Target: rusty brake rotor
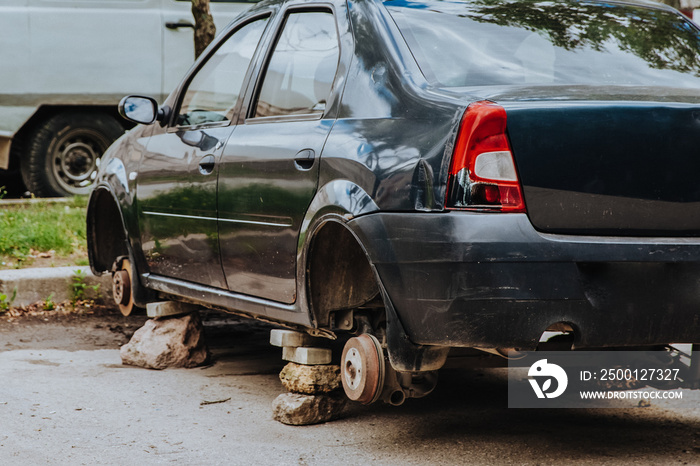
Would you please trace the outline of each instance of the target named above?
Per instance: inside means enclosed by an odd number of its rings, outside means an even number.
[[[114,300],[118,305],[121,312],[125,317],[132,313],[134,307],[134,303],[131,285],[132,268],[128,259],[123,259],[122,261],[120,270],[114,272],[112,280],[112,289]]]
[[[346,394],[351,400],[366,404],[374,403],[379,397],[384,386],[385,370],[385,362],[381,346],[377,338],[369,334],[364,334],[349,339],[344,348],[341,360],[341,377],[344,390]]]

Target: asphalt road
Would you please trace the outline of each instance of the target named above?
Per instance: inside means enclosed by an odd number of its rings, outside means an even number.
[[[206,368],[157,371],[122,366],[117,349],[143,320],[95,316],[79,318],[0,320],[0,465],[50,464],[190,464],[194,465],[235,464],[382,464],[391,465],[430,464],[515,464],[519,465],[600,464],[700,464],[700,391],[688,391],[683,405],[653,403],[650,407],[622,409],[586,409],[518,410],[506,408],[507,380],[505,369],[470,370],[458,369],[443,370],[438,388],[427,398],[407,401],[403,406],[353,406],[345,418],[330,423],[303,427],[285,426],[271,419],[271,402],[282,390],[277,374],[283,365],[279,348],[268,346],[268,328],[232,320],[208,322],[207,329],[215,356],[214,364]]]

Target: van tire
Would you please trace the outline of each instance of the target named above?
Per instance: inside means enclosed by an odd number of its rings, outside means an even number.
[[[38,124],[29,138],[27,155],[21,159],[21,167],[22,177],[27,188],[31,193],[39,197],[56,197],[80,195],[88,195],[96,176],[101,156],[111,143],[124,133],[124,129],[116,119],[109,115],[98,112],[65,112],[57,114]]]

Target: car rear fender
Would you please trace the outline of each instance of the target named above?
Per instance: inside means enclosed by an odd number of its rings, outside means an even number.
[[[356,184],[350,181],[341,179],[331,181],[319,188],[312,199],[302,224],[299,247],[303,247],[303,239],[313,225],[317,223],[317,218],[333,214],[349,220],[355,217],[378,211],[378,207],[369,194]]]

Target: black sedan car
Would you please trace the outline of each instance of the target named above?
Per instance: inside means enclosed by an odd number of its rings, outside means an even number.
[[[106,152],[88,207],[89,258],[94,273],[113,272],[118,300],[124,312],[153,301],[178,300],[275,322],[322,337],[350,336],[341,364],[347,394],[367,404],[381,397],[388,377],[398,381],[404,396],[423,394],[429,375],[443,365],[451,347],[469,347],[501,352],[536,349],[545,331],[564,332],[574,348],[653,347],[667,343],[700,343],[700,30],[672,8],[651,2],[548,0],[264,0],[223,31],[161,107],[150,97],[128,96],[121,103],[122,115],[139,124]]]

